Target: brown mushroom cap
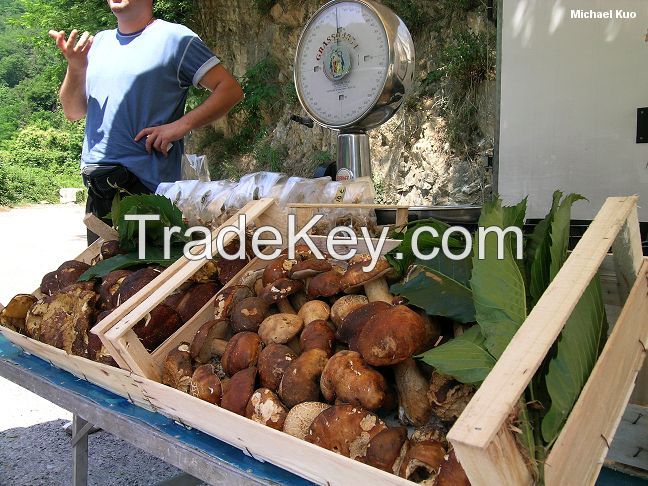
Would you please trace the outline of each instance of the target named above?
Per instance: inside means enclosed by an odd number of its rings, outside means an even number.
[[[371,260],[371,256],[367,254],[358,254],[349,261],[349,265],[341,281],[341,287],[344,292],[351,293],[370,282],[382,278],[387,278],[393,276],[395,272],[385,257],[379,257],[373,270],[369,271],[365,270]]]
[[[34,296],[29,294],[18,294],[12,298],[5,308],[0,311],[0,325],[21,333],[26,332],[25,320],[28,312],[38,299]]]
[[[118,366],[102,342],[99,336],[90,332],[88,334],[88,358],[93,361],[116,367]],[[111,314],[111,311],[102,311],[97,317],[95,325],[101,322],[101,320]]]
[[[406,425],[410,424],[419,427],[425,425],[430,418],[431,412],[431,407],[427,397],[428,385],[428,381],[418,367],[413,358],[409,358],[394,366],[394,371],[396,386],[398,391],[399,409],[398,413],[400,422]]]
[[[227,341],[230,336],[230,322],[224,318],[219,320],[211,320],[202,325],[196,334],[191,345],[191,358],[200,363],[208,363],[213,357],[222,356],[224,348],[220,354],[214,352],[219,350],[219,346],[214,346],[214,341],[218,340],[219,342]]]
[[[424,321],[417,313],[404,306],[395,306],[375,314],[362,329],[357,339],[357,349],[362,355],[366,362],[374,366],[383,366],[396,364],[405,360],[417,352],[426,341],[427,331]]]
[[[314,258],[313,252],[307,244],[298,244],[294,246],[295,254],[295,261],[302,261]],[[281,251],[280,256],[287,256],[289,252],[288,248]]]
[[[245,416],[247,404],[254,391],[255,387],[257,371],[256,367],[252,367],[239,371],[232,376],[224,390],[221,402],[221,406],[225,409],[237,414]]]
[[[310,298],[327,297],[332,297],[341,291],[341,283],[342,275],[338,270],[335,269],[319,274],[309,280],[307,288],[307,294]]]
[[[265,268],[262,278],[262,282],[264,287],[282,278],[287,278],[292,267],[296,263],[296,260],[291,260],[285,255],[281,255],[270,262]]]
[[[173,350],[168,354],[164,364],[162,379],[162,383],[166,385],[184,392],[188,393],[190,388],[193,371],[191,362],[190,347],[188,343],[181,343],[177,348]]]
[[[314,349],[301,354],[295,361],[294,359],[285,371],[279,387],[279,394],[284,404],[291,408],[300,403],[308,401],[318,401],[320,394],[320,387],[319,383],[320,377],[328,359],[324,350]]]
[[[291,295],[294,294],[303,289],[303,283],[298,280],[294,280],[286,278],[281,278],[270,284],[265,287],[260,297],[264,299],[269,304],[273,303],[286,298]]]
[[[58,269],[45,275],[42,280],[40,288],[41,292],[45,295],[52,295],[64,288],[78,281],[79,277],[91,267],[86,263],[74,260],[69,260],[60,265]]]
[[[303,321],[300,316],[292,314],[280,313],[271,315],[264,320],[259,327],[258,334],[265,345],[273,343],[280,344],[284,344],[292,340],[303,329]]]
[[[330,306],[325,302],[317,300],[313,300],[305,303],[299,310],[298,314],[303,320],[305,325],[306,325],[315,320],[321,320],[328,321],[331,311]]]
[[[380,301],[371,302],[363,306],[359,306],[347,314],[338,327],[336,333],[336,338],[340,341],[350,344],[351,349],[356,350],[356,342],[359,335],[363,328],[373,316],[390,308],[390,304]]]
[[[131,270],[123,269],[121,270],[116,270],[107,274],[102,280],[99,292],[101,299],[101,304],[104,309],[109,310],[114,308],[113,302],[114,296],[118,291],[121,285],[126,278],[133,273]]]
[[[221,381],[216,372],[214,365],[210,364],[205,364],[198,367],[194,372],[191,380],[190,389],[190,394],[198,398],[213,404],[219,405],[222,397],[222,388]]]
[[[383,406],[386,396],[387,384],[384,377],[376,370],[366,365],[359,353],[352,351],[340,351],[328,360],[321,376],[320,383],[322,393],[327,402],[337,400],[354,405],[360,406],[368,410],[375,411]]]
[[[143,268],[132,273],[123,280],[117,292],[113,295],[113,299],[112,303],[113,307],[117,307],[123,303],[142,289],[152,281],[160,274],[159,270],[151,268]]]
[[[366,453],[367,446],[372,438],[387,427],[384,422],[375,415],[359,407],[347,404],[332,406],[319,414],[310,426],[308,434],[305,439],[314,444],[353,459],[363,457]]]
[[[262,349],[258,359],[258,369],[261,386],[269,389],[273,391],[277,391],[285,371],[289,366],[293,360],[297,359],[297,355],[287,346],[280,344],[271,343]]]
[[[406,445],[408,435],[406,427],[393,427],[382,430],[369,441],[365,456],[360,460],[367,464],[390,473],[394,473],[394,466],[401,454],[403,449]]]
[[[312,423],[321,412],[331,407],[331,405],[320,402],[303,402],[290,409],[284,423],[283,431],[288,434],[301,439],[305,439]]]
[[[329,271],[333,268],[327,260],[321,260],[314,258],[312,258],[307,260],[301,261],[293,265],[288,274],[291,279],[304,279],[313,277],[321,273]]]
[[[441,465],[441,469],[436,479],[436,486],[470,486],[470,482],[463,468],[457,460],[454,450],[451,450],[446,456],[443,463]]]
[[[263,321],[269,314],[269,305],[262,299],[258,297],[250,297],[242,300],[234,305],[230,317],[233,332],[252,331],[256,332]]]
[[[256,365],[262,346],[261,340],[257,334],[252,332],[242,332],[233,336],[226,346],[225,351],[221,359],[221,362],[226,373],[231,377],[239,371]]]
[[[122,250],[119,245],[119,240],[110,240],[108,241],[104,241],[101,246],[100,251],[101,259],[104,260],[111,258],[118,255],[127,253],[126,250]]]
[[[267,388],[260,388],[254,392],[249,401],[246,408],[246,417],[254,421],[278,430],[282,430],[284,425],[288,410],[275,393]]]
[[[369,303],[369,301],[365,295],[345,295],[337,300],[331,307],[330,313],[330,317],[337,329],[341,326],[344,319],[353,311]]]
[[[475,392],[475,388],[470,385],[463,384],[447,376],[441,374],[435,371],[432,374],[427,394],[428,400],[431,405],[433,413],[442,420],[453,421],[457,419],[472,398]]]
[[[333,347],[335,339],[335,334],[326,320],[315,320],[306,325],[300,336],[300,343],[301,353],[313,349],[320,349],[325,351],[329,357],[333,355]]]
[[[244,258],[231,260],[224,258],[220,255],[217,255],[214,261],[218,270],[218,278],[221,284],[224,285],[228,284],[250,261],[249,252],[246,250]],[[234,255],[240,250],[240,241],[237,239],[228,244],[224,249],[227,254]]]
[[[188,321],[204,307],[216,294],[221,286],[213,282],[207,282],[193,285],[188,289],[180,300],[177,306],[177,310],[184,322]]]
[[[215,315],[215,319],[220,319],[229,318],[230,315],[235,305],[245,299],[254,296],[251,290],[248,286],[237,285],[222,290],[216,297],[214,301]]]
[[[162,303],[157,306],[143,319],[134,326],[133,330],[137,335],[145,348],[150,352],[154,350],[159,346],[178,329],[182,326],[183,321],[178,312],[172,308]]]

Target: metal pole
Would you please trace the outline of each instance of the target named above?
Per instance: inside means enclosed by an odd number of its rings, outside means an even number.
[[[72,471],[73,475],[72,482],[73,486],[87,486],[88,482],[88,432],[93,425],[74,413],[72,425],[72,437],[71,441],[73,458]]]

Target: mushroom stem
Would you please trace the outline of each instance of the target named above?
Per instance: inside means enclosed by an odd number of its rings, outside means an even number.
[[[365,294],[370,302],[383,301],[391,305],[393,299],[393,295],[389,292],[389,288],[385,279],[384,278],[381,278],[368,282],[364,285]]]
[[[224,354],[228,341],[220,339],[214,339],[211,343],[211,353],[213,357],[218,357],[220,358]]]
[[[276,304],[278,308],[280,313],[294,314],[296,315],[297,313],[291,304],[288,299],[284,298],[277,301],[276,300]]]

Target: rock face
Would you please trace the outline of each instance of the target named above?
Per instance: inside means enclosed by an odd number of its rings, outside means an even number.
[[[442,69],[447,59],[448,40],[458,30],[477,35],[494,33],[494,26],[486,19],[484,7],[472,6],[472,1],[440,0],[389,0],[389,4],[410,24],[421,23],[412,27],[417,57],[417,80],[412,94],[399,112],[390,122],[371,132],[374,179],[378,202],[435,205],[481,203],[490,191],[490,173],[486,166],[487,155],[493,152],[495,108],[494,58],[483,60],[488,69],[484,81],[467,89],[470,95],[463,97],[459,107],[456,87],[463,80],[456,80]],[[255,64],[270,56],[277,60],[279,68],[279,82],[287,84],[292,81],[294,56],[298,37],[305,22],[325,2],[316,0],[198,0],[192,27],[201,35],[234,74],[240,78]],[[336,154],[336,134],[317,126],[311,129],[290,120],[292,115],[307,116],[299,104],[287,102],[268,116],[267,142],[273,147],[281,146],[287,153],[284,162],[284,171],[296,175],[310,175],[317,162],[314,157],[317,152]],[[449,136],[450,126],[456,126],[458,117],[451,121],[452,113],[467,107],[474,129],[458,142]],[[237,116],[232,116],[216,125],[216,129],[228,136],[236,132]],[[234,163],[245,169],[254,167],[254,154],[235,158]],[[430,79],[435,72],[446,73],[439,79]],[[493,43],[489,48],[494,51],[494,36],[483,35]]]

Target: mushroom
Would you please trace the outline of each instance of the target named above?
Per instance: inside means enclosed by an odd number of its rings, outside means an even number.
[[[470,486],[470,482],[463,468],[457,459],[454,450],[451,450],[444,458],[444,460],[440,467],[440,470],[436,480],[435,486]]]
[[[312,423],[305,439],[309,442],[352,459],[356,459],[365,456],[367,447],[372,438],[387,427],[384,422],[374,414],[354,405],[345,404],[333,406],[321,412]]]
[[[325,302],[317,300],[306,302],[299,310],[298,314],[303,320],[305,325],[307,325],[311,322],[317,320],[328,320],[330,316],[331,310],[330,306]]]
[[[291,363],[297,356],[290,348],[284,345],[271,343],[262,349],[257,362],[260,381],[262,387],[267,388],[273,391],[277,391],[285,371]]]
[[[5,308],[0,311],[0,325],[8,328],[16,332],[25,333],[26,329],[25,321],[27,314],[31,308],[38,300],[35,296],[28,294],[18,294],[12,298]]]
[[[337,328],[339,328],[346,316],[356,309],[362,307],[368,303],[369,301],[365,295],[345,295],[337,300],[331,307],[330,314],[330,318]]]
[[[334,269],[317,275],[309,280],[306,291],[308,296],[313,299],[321,297],[331,297],[339,293],[342,289],[341,285],[342,277],[341,269],[339,267],[335,267]]]
[[[205,306],[216,294],[220,288],[220,285],[212,282],[207,282],[193,285],[188,289],[180,300],[177,306],[177,310],[181,317],[183,322],[187,322]]]
[[[114,308],[113,300],[115,295],[123,282],[129,275],[133,273],[131,270],[124,269],[122,270],[116,270],[109,273],[103,278],[99,290],[101,307],[106,310],[110,310]]]
[[[287,298],[303,289],[303,283],[298,280],[294,280],[286,278],[281,278],[266,286],[263,290],[260,296],[269,304],[275,303],[281,313],[297,314]]]
[[[418,314],[405,306],[399,305],[381,311],[372,316],[367,323],[363,326],[357,339],[357,349],[368,364],[375,366],[383,366],[396,364],[405,360],[413,355],[425,345],[428,336],[427,329],[423,320]]]
[[[326,260],[321,260],[314,258],[313,258],[295,263],[288,272],[288,276],[292,279],[304,279],[311,278],[321,273],[329,271],[332,269],[332,265]]]
[[[363,306],[356,308],[347,314],[338,327],[336,333],[336,337],[340,342],[348,343],[351,350],[357,350],[357,340],[363,328],[373,316],[390,308],[389,304],[382,301],[377,301],[368,303]]]
[[[209,362],[215,357],[222,357],[225,351],[230,333],[230,321],[223,319],[218,320],[211,320],[202,325],[196,334],[191,344],[191,357],[198,363],[204,364]]]
[[[215,261],[209,258],[205,263],[200,269],[189,278],[188,282],[195,283],[200,283],[215,282],[218,278],[218,267]]]
[[[279,395],[285,405],[291,408],[299,403],[310,401],[318,401],[320,394],[320,387],[319,380],[328,359],[325,351],[317,349],[313,349],[302,353],[297,359],[293,360],[285,371],[279,387]]]
[[[250,252],[246,250],[244,258],[228,259],[220,255],[217,255],[214,261],[218,271],[218,279],[222,285],[227,285],[237,274],[243,270],[250,260]],[[227,254],[234,255],[238,253],[241,244],[239,239],[236,239],[228,244],[224,249]]]
[[[230,317],[233,332],[236,333],[244,331],[251,331],[256,332],[263,321],[269,313],[269,305],[262,299],[258,297],[250,297],[242,300],[234,305]]]
[[[414,435],[410,442],[410,446],[406,453],[400,466],[399,475],[404,478],[416,482],[421,482],[427,480],[434,481],[440,470],[441,466],[445,459],[446,451],[442,443],[437,441],[431,440],[417,441]]]
[[[302,353],[312,349],[320,349],[325,351],[328,357],[332,356],[333,352],[333,347],[335,339],[335,334],[326,320],[315,320],[306,325],[300,336],[300,348]]]
[[[366,365],[359,353],[352,351],[340,351],[328,360],[321,376],[320,385],[323,396],[329,402],[336,400],[354,405],[361,406],[367,410],[374,411],[382,407],[386,396],[387,384],[383,376],[377,371]]]
[[[221,404],[222,408],[243,416],[245,416],[248,402],[254,392],[257,372],[256,366],[241,370],[233,375],[223,393]]]
[[[106,260],[120,254],[125,254],[128,252],[120,248],[118,240],[110,240],[108,241],[104,241],[101,246],[100,251],[101,260]]]
[[[162,383],[166,385],[179,390],[188,394],[191,383],[193,371],[191,362],[190,347],[188,343],[182,343],[169,353],[164,363],[162,379]]]
[[[117,367],[118,366],[102,342],[99,336],[89,331],[88,336],[88,357],[90,360],[111,366]],[[103,311],[97,316],[96,325],[103,319],[109,315],[110,315],[111,311]]]
[[[112,303],[113,308],[117,307],[133,296],[156,278],[160,273],[159,269],[147,268],[143,268],[132,273],[123,280],[117,291],[113,296]]]
[[[265,267],[262,278],[262,283],[264,287],[282,278],[287,278],[293,265],[298,262],[295,260],[291,260],[285,255],[281,255],[273,260]]]
[[[163,303],[157,306],[143,319],[134,326],[132,330],[138,337],[146,349],[150,352],[154,350],[160,345],[177,330],[182,326],[183,321],[179,313],[174,309]]]
[[[303,402],[291,408],[286,417],[283,428],[284,432],[300,439],[305,439],[312,423],[319,414],[332,406],[328,404],[319,402]]]
[[[227,343],[224,353],[222,356],[221,361],[224,371],[231,377],[239,371],[256,365],[262,346],[261,340],[257,334],[252,332],[242,332],[233,336],[231,340]]]
[[[400,422],[405,425],[410,424],[419,427],[425,425],[429,420],[431,413],[431,407],[427,397],[428,382],[424,375],[422,374],[413,358],[409,358],[394,366],[394,372],[396,385],[398,392],[399,405],[398,414]]]
[[[379,257],[374,269],[370,271],[365,271],[371,260],[370,254],[358,254],[349,261],[349,265],[341,281],[341,288],[346,293],[353,293],[363,286],[366,295],[369,301],[383,301],[387,303],[391,303],[393,298],[389,291],[389,289],[385,279],[395,275],[395,271],[384,256]]]
[[[297,336],[302,329],[304,323],[301,317],[295,314],[279,313],[268,317],[259,325],[258,334],[265,345],[273,343],[280,344],[287,343]]]
[[[239,279],[239,283],[241,286],[245,286],[249,288],[249,289],[253,289],[257,280],[261,280],[264,270],[265,269],[257,269],[255,270],[249,270]]]
[[[400,467],[400,460],[406,454],[408,446],[408,436],[406,427],[390,427],[381,431],[372,438],[368,443],[365,456],[361,458],[362,462],[387,472],[397,474]]]
[[[200,399],[216,405],[220,404],[222,396],[222,385],[219,377],[213,364],[205,364],[196,368],[191,379],[190,388],[190,393],[191,395]]]
[[[266,388],[260,388],[254,392],[249,401],[246,408],[246,417],[252,420],[277,430],[282,430],[288,413],[288,410],[273,391]]]
[[[223,289],[216,297],[214,301],[214,319],[220,319],[229,318],[230,315],[235,305],[245,299],[254,296],[250,288],[242,285],[238,285]]]
[[[304,290],[302,289],[289,297],[290,302],[293,308],[298,311],[307,303],[310,301]]]
[[[472,398],[475,392],[475,388],[470,385],[463,384],[449,377],[434,371],[432,374],[427,394],[428,399],[434,414],[442,420],[453,421],[457,419]]]
[[[45,275],[41,282],[40,290],[45,295],[52,295],[70,285],[77,282],[80,276],[88,270],[91,266],[86,263],[74,260],[69,260],[60,265],[58,269]]]

